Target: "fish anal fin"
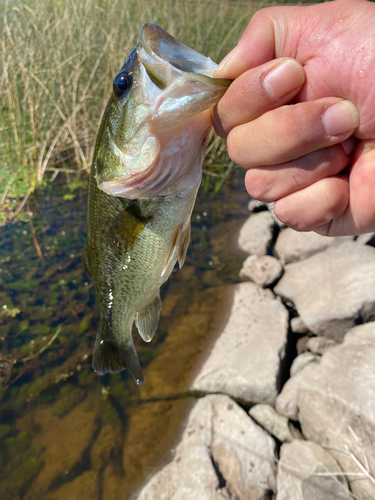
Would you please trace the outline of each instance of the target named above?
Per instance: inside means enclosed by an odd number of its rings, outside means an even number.
[[[88,275],[91,277],[91,271],[90,260],[87,248],[87,246],[85,245],[82,258],[85,269]]]
[[[139,333],[142,339],[146,342],[150,342],[152,339],[156,331],[158,326],[161,306],[160,293],[159,290],[154,299],[148,304],[140,311],[136,314],[135,321]]]
[[[142,232],[145,226],[150,219],[150,217],[145,217],[141,215],[136,201],[132,203],[124,210],[117,215],[113,221],[108,231],[108,239],[110,244],[122,252],[131,250]]]
[[[179,269],[180,268],[181,269],[185,261],[186,256],[188,247],[190,242],[191,232],[191,228],[190,221],[188,225],[181,233],[180,238],[179,256],[178,254]]]
[[[118,346],[108,341],[97,338],[94,349],[92,365],[96,373],[103,375],[106,373],[116,373],[125,369],[125,368],[129,370],[138,385],[143,384],[143,374],[136,351],[133,345],[125,346]]]
[[[162,271],[161,276],[162,277],[164,276],[171,262],[175,256],[177,247],[180,237],[182,226],[179,226],[176,231],[173,237],[171,245],[166,259],[165,264]]]

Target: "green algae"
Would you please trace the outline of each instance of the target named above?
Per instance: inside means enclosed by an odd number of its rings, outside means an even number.
[[[60,389],[60,394],[63,395],[69,393],[73,388],[72,384],[65,383]]]
[[[35,324],[37,325],[33,325],[30,329],[30,331],[33,335],[44,336],[45,336],[51,333],[52,329],[51,327],[43,324]]]
[[[77,387],[65,392],[64,392],[62,396],[55,405],[51,415],[61,418],[68,414],[71,410],[79,404],[86,394],[84,390],[78,387]]]
[[[139,359],[142,366],[145,367],[154,359],[158,356],[158,351],[154,349],[144,349],[140,351],[139,350],[138,355]]]
[[[0,498],[3,500],[10,500],[19,495],[23,489],[29,482],[39,471],[42,464],[37,456],[32,456],[25,459],[19,466],[12,469],[9,467],[4,468],[4,474],[5,476],[5,471],[9,469],[9,471],[6,477],[0,481]]]
[[[121,427],[121,420],[117,411],[109,399],[108,399],[100,403],[99,410],[99,416],[101,420],[103,426],[106,425],[110,425],[116,427]]]
[[[92,371],[90,368],[86,367],[80,371],[78,375],[78,379],[82,382],[87,378]]]
[[[79,326],[79,330],[80,332],[84,332],[88,330],[90,326],[92,318],[92,315],[86,315],[81,321]]]
[[[29,448],[31,441],[31,437],[28,433],[24,432],[15,437],[10,437],[3,440],[3,442],[7,456],[12,460],[15,456],[24,452]]]
[[[1,439],[8,434],[10,429],[10,425],[6,424],[2,424],[1,426],[0,424],[0,439]]]

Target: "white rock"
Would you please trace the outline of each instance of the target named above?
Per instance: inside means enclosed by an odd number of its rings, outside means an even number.
[[[258,212],[263,209],[266,208],[267,208],[267,204],[251,198],[248,204],[248,210],[251,212]]]
[[[320,357],[310,352],[304,352],[299,355],[294,359],[290,369],[290,376],[292,377],[294,376],[306,366],[310,363],[313,362],[320,362]]]
[[[300,316],[299,316],[292,318],[290,323],[291,329],[293,332],[299,335],[304,335],[308,333],[309,331],[307,327],[303,322]]]
[[[307,441],[294,441],[289,444],[283,444],[280,451],[280,460],[278,469],[277,484],[277,500],[349,500],[352,498],[349,491],[346,478],[336,473],[342,472],[337,462],[333,456],[316,443]],[[331,476],[320,476],[317,474],[326,474],[328,471],[334,474]]]
[[[321,355],[329,349],[337,345],[337,342],[332,339],[329,339],[325,337],[319,336],[317,337],[313,337],[308,340],[307,345],[307,349],[313,353],[319,355]]]
[[[240,230],[238,238],[238,245],[241,250],[250,254],[253,254],[259,257],[267,254],[269,248],[272,243],[275,225],[272,215],[269,211],[263,211],[251,215],[243,225]]]
[[[375,238],[375,233],[368,233],[360,235],[359,235],[356,240],[355,240],[357,244],[363,244],[363,245],[367,244],[371,244],[374,242]]]
[[[241,278],[249,279],[254,282],[263,287],[269,286],[275,283],[280,277],[282,275],[283,269],[279,261],[274,257],[267,255],[258,258],[254,255],[250,255],[244,262],[239,274]]]
[[[315,334],[341,341],[345,333],[360,320],[364,322],[369,321],[375,318],[375,248],[367,245],[359,245],[354,242],[345,242],[339,245],[335,245],[302,261],[286,265],[284,274],[274,289],[275,293],[294,303],[303,322]]]
[[[191,386],[191,390],[216,393],[220,392],[251,403],[263,403],[274,404],[278,391],[278,378],[287,340],[288,322],[288,312],[281,302],[275,298],[271,291],[261,289],[257,284],[246,282],[235,286],[232,308],[228,321]]]
[[[250,416],[267,431],[282,442],[290,442],[294,439],[303,439],[303,437],[298,429],[292,424],[289,421],[285,416],[278,414],[272,406],[264,404],[259,404],[252,407],[249,411]]]
[[[173,460],[154,476],[143,488],[138,496],[138,500],[219,500],[235,498],[239,500],[257,500],[264,497],[268,491],[275,491],[275,467],[273,462],[274,442],[264,431],[247,416],[246,412],[227,396],[219,395],[212,395],[198,400],[190,414],[186,427],[180,442],[176,448]]]
[[[286,264],[304,259],[312,255],[325,249],[334,242],[333,238],[323,236],[314,232],[299,232],[287,227],[279,234],[275,244],[274,253],[280,259],[283,264]]]
[[[299,420],[305,437],[322,445],[331,447],[330,451],[338,461],[342,469],[346,472],[363,473],[354,461],[358,460],[366,467],[367,462],[370,473],[375,477],[375,450],[374,446],[375,424],[375,322],[368,325],[360,325],[347,334],[343,343],[326,351],[319,364],[311,363],[287,382],[277,399],[276,408],[278,412],[293,420]],[[349,476],[351,490],[362,499],[375,499],[375,485],[363,476],[360,480],[353,476]],[[353,457],[349,457],[349,450],[353,451]],[[335,452],[333,448],[343,451]]]
[[[343,342],[346,344],[353,342],[357,344],[361,342],[367,344],[372,342],[374,338],[375,334],[375,321],[359,325],[353,328],[347,332],[344,338]]]

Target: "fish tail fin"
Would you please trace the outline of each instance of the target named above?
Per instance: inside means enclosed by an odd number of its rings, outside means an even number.
[[[119,346],[109,341],[101,339],[100,335],[98,334],[95,342],[92,365],[94,370],[100,375],[110,372],[111,373],[116,373],[125,369],[125,368],[129,370],[138,385],[143,384],[143,374],[137,354],[132,341],[130,345],[123,346]]]

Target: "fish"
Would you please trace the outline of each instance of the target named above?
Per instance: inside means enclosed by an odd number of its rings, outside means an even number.
[[[210,108],[216,104],[230,85],[230,80],[212,78],[217,65],[208,57],[204,56],[173,37],[156,24],[147,23],[141,28],[140,39],[113,80],[113,90],[101,121],[95,146],[89,181],[86,243],[83,254],[84,265],[95,284],[99,314],[99,319],[92,361],[93,368],[98,374],[113,373],[128,369],[138,385],[143,383],[143,374],[132,336],[132,329],[134,321],[142,339],[147,342],[151,341],[157,329],[161,306],[160,287],[169,277],[177,261],[182,268],[190,239],[190,219],[201,179],[202,165],[211,127]]]

